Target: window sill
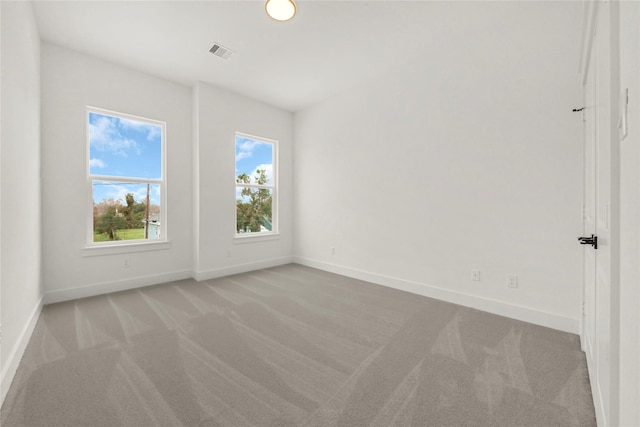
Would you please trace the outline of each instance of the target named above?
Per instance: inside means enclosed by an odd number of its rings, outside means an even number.
[[[99,245],[86,245],[83,250],[83,256],[87,257],[94,256],[99,256],[117,254],[140,252],[145,252],[159,250],[165,250],[171,248],[171,243],[168,241],[161,241],[157,242],[145,242],[121,244]]]
[[[279,240],[280,238],[279,233],[264,233],[262,234],[256,234],[245,236],[241,236],[235,235],[233,243],[235,244],[239,244],[252,243],[266,241]]]

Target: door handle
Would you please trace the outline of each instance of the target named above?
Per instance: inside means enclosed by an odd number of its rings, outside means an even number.
[[[578,237],[580,244],[584,245],[588,244],[593,246],[594,249],[598,249],[598,237],[593,234],[589,237]]]

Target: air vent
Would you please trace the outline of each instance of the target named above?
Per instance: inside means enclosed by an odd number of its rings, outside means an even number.
[[[209,51],[213,54],[226,60],[236,53],[236,52],[217,43],[213,45],[213,46]]]

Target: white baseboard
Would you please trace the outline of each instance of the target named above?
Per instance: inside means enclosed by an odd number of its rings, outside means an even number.
[[[288,264],[293,263],[293,257],[289,256],[285,257],[276,258],[250,263],[242,264],[203,271],[196,271],[193,276],[197,281],[201,281],[242,273]]]
[[[93,284],[81,287],[64,289],[55,291],[45,292],[44,299],[44,303],[48,304],[72,300],[115,292],[127,290],[179,280],[192,278],[192,270],[183,270],[174,272],[137,277],[123,280]]]
[[[302,257],[294,257],[293,262],[303,265],[377,284],[464,306],[526,322],[566,332],[579,334],[579,319],[574,319],[509,303],[454,291],[426,284],[378,274]]]
[[[186,270],[132,278],[123,280],[100,283],[79,287],[46,292],[44,296],[44,304],[48,304],[72,300],[132,289],[164,283],[172,281],[193,278],[199,281],[215,278],[287,264],[293,262],[293,257],[284,257],[220,268],[211,270],[196,272],[190,270]]]
[[[15,375],[19,365],[35,327],[43,306],[43,297],[40,297],[32,311],[24,327],[20,334],[17,342],[14,346],[6,360],[0,376],[0,407],[2,405]]]

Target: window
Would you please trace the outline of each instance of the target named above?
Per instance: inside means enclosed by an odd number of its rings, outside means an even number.
[[[90,221],[88,241],[90,245],[107,245],[137,243],[148,241],[166,241],[166,224],[164,156],[165,148],[165,123],[161,122],[93,108],[87,108],[87,121],[88,153],[87,159],[88,181],[91,194],[92,215]]]
[[[252,236],[272,235],[277,234],[277,141],[237,133],[235,139],[236,216],[236,237],[241,238]]]

